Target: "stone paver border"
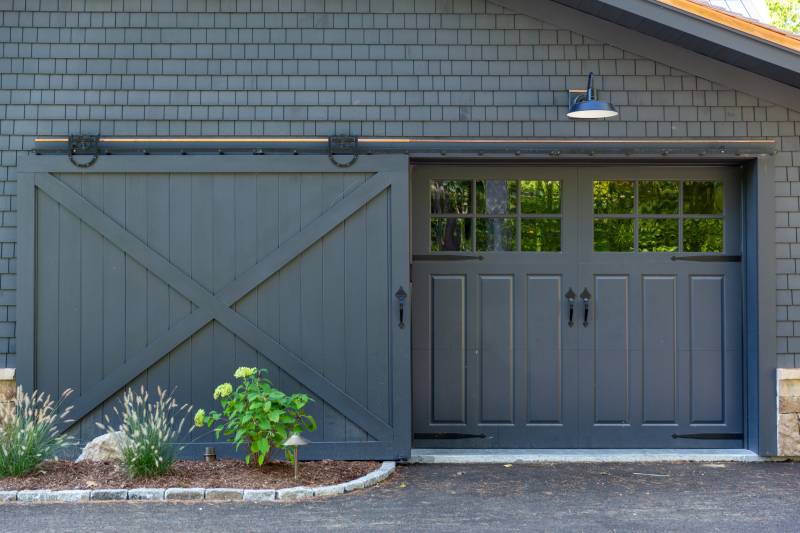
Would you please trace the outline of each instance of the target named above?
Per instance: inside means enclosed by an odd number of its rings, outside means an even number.
[[[340,484],[315,487],[302,486],[279,489],[187,488],[156,489],[152,488],[78,490],[36,490],[0,491],[0,503],[13,502],[76,502],[129,500],[134,501],[198,501],[202,500],[215,501],[293,501],[342,494],[373,486],[389,477],[395,471],[396,463],[392,461],[384,461],[379,468],[361,477]]]

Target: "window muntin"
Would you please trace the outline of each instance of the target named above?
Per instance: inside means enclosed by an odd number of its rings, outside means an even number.
[[[479,179],[467,180],[430,180],[431,222],[430,251],[435,252],[451,251],[462,252],[472,251],[489,252],[561,252],[562,184],[561,180],[533,179]]]
[[[720,253],[724,251],[724,186],[723,181],[687,179],[665,179],[659,180],[642,178],[619,180],[594,180],[592,184],[594,213],[593,218],[593,250],[599,252],[687,252]]]

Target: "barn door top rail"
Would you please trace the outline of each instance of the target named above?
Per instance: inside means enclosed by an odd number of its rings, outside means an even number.
[[[348,146],[354,155],[389,154],[404,154],[422,158],[435,159],[457,156],[528,157],[551,159],[562,157],[575,158],[611,158],[676,156],[702,159],[725,158],[743,158],[776,153],[776,140],[764,138],[685,138],[677,139],[625,138],[532,138],[510,137],[505,138],[455,137],[363,137],[343,136],[323,137],[229,136],[212,137],[192,136],[150,137],[92,136],[97,145],[89,147],[92,152],[96,149],[100,156],[118,154],[173,154],[214,153],[224,155],[230,153],[247,153],[255,155],[276,154],[331,154],[332,147]],[[33,154],[72,154],[78,138],[85,140],[88,136],[36,137]]]

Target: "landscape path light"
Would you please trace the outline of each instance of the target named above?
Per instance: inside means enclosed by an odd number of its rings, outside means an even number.
[[[283,444],[285,446],[292,446],[294,449],[294,479],[297,480],[298,478],[298,465],[299,461],[298,452],[298,447],[306,445],[311,443],[300,435],[295,433],[285,440]]]

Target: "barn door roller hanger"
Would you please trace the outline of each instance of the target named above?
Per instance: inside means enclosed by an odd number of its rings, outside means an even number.
[[[352,166],[357,161],[359,156],[358,151],[358,137],[352,136],[333,136],[328,139],[329,158],[332,163],[339,168],[346,168]],[[351,156],[349,160],[343,161],[336,158],[339,154]]]

